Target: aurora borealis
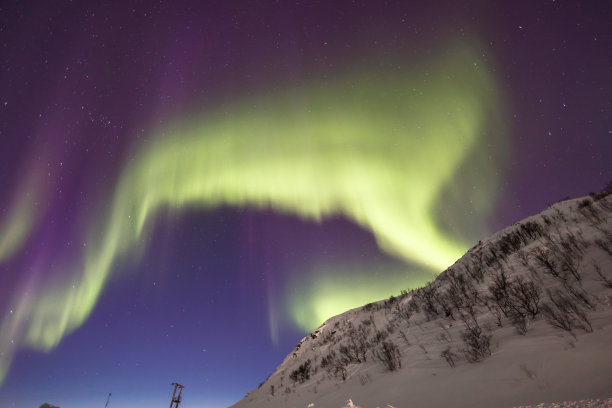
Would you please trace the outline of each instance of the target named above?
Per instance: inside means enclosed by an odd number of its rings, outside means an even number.
[[[43,2],[30,9],[16,3],[0,9],[0,27],[5,38],[0,86],[0,185],[2,189],[0,239],[0,407],[38,405],[46,401],[63,406],[98,406],[108,391],[117,396],[116,406],[154,402],[164,384],[183,380],[194,397],[189,406],[229,405],[260,382],[303,335],[335,314],[425,283],[450,265],[481,238],[564,197],[582,195],[601,188],[612,179],[610,103],[610,22],[596,6],[524,2],[515,7],[484,3],[424,7],[406,2],[346,2],[334,4],[219,3],[102,3],[93,7],[63,3],[60,8]],[[73,397],[64,382],[81,384],[88,391]]]

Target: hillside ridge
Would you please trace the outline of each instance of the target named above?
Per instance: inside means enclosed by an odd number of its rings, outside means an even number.
[[[612,380],[612,353],[606,350],[612,339],[612,190],[606,190],[589,196],[557,203],[500,231],[481,241],[426,286],[351,310],[329,319],[303,339],[259,388],[250,392],[233,407],[340,407],[353,401],[363,407],[439,406],[447,402],[455,406],[507,407],[543,402],[611,397],[609,386]],[[456,401],[434,391],[438,387],[453,389],[454,395],[465,395],[464,401]],[[498,387],[496,397],[481,384]],[[488,383],[487,378],[499,376],[502,383]],[[572,374],[559,372],[572,366]]]

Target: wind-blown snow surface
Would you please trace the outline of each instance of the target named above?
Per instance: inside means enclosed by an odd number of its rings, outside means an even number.
[[[567,401],[555,403],[542,403],[537,405],[521,406],[515,408],[605,408],[612,407],[612,398],[607,399],[595,399],[575,401]]]
[[[607,191],[584,198],[557,203],[538,215],[525,219],[481,242],[426,287],[346,312],[330,319],[299,343],[267,380],[236,404],[233,408],[380,407],[510,407],[560,401],[599,399],[606,405],[612,394],[612,196]]]

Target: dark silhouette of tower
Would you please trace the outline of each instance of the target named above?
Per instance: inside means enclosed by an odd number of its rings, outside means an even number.
[[[184,386],[178,383],[172,383],[173,386],[174,384],[174,389],[172,398],[170,408],[178,408],[181,401],[182,389],[183,391]],[[178,394],[177,392],[178,389]]]

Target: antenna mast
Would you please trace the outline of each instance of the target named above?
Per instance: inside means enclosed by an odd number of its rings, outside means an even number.
[[[107,408],[109,403],[110,397],[113,394],[109,393],[108,393],[106,402],[105,407],[106,408]]]
[[[170,408],[178,408],[181,401],[182,389],[183,391],[184,386],[178,383],[172,383],[173,386],[174,384],[174,389],[172,398]],[[177,392],[178,389],[178,394]]]

